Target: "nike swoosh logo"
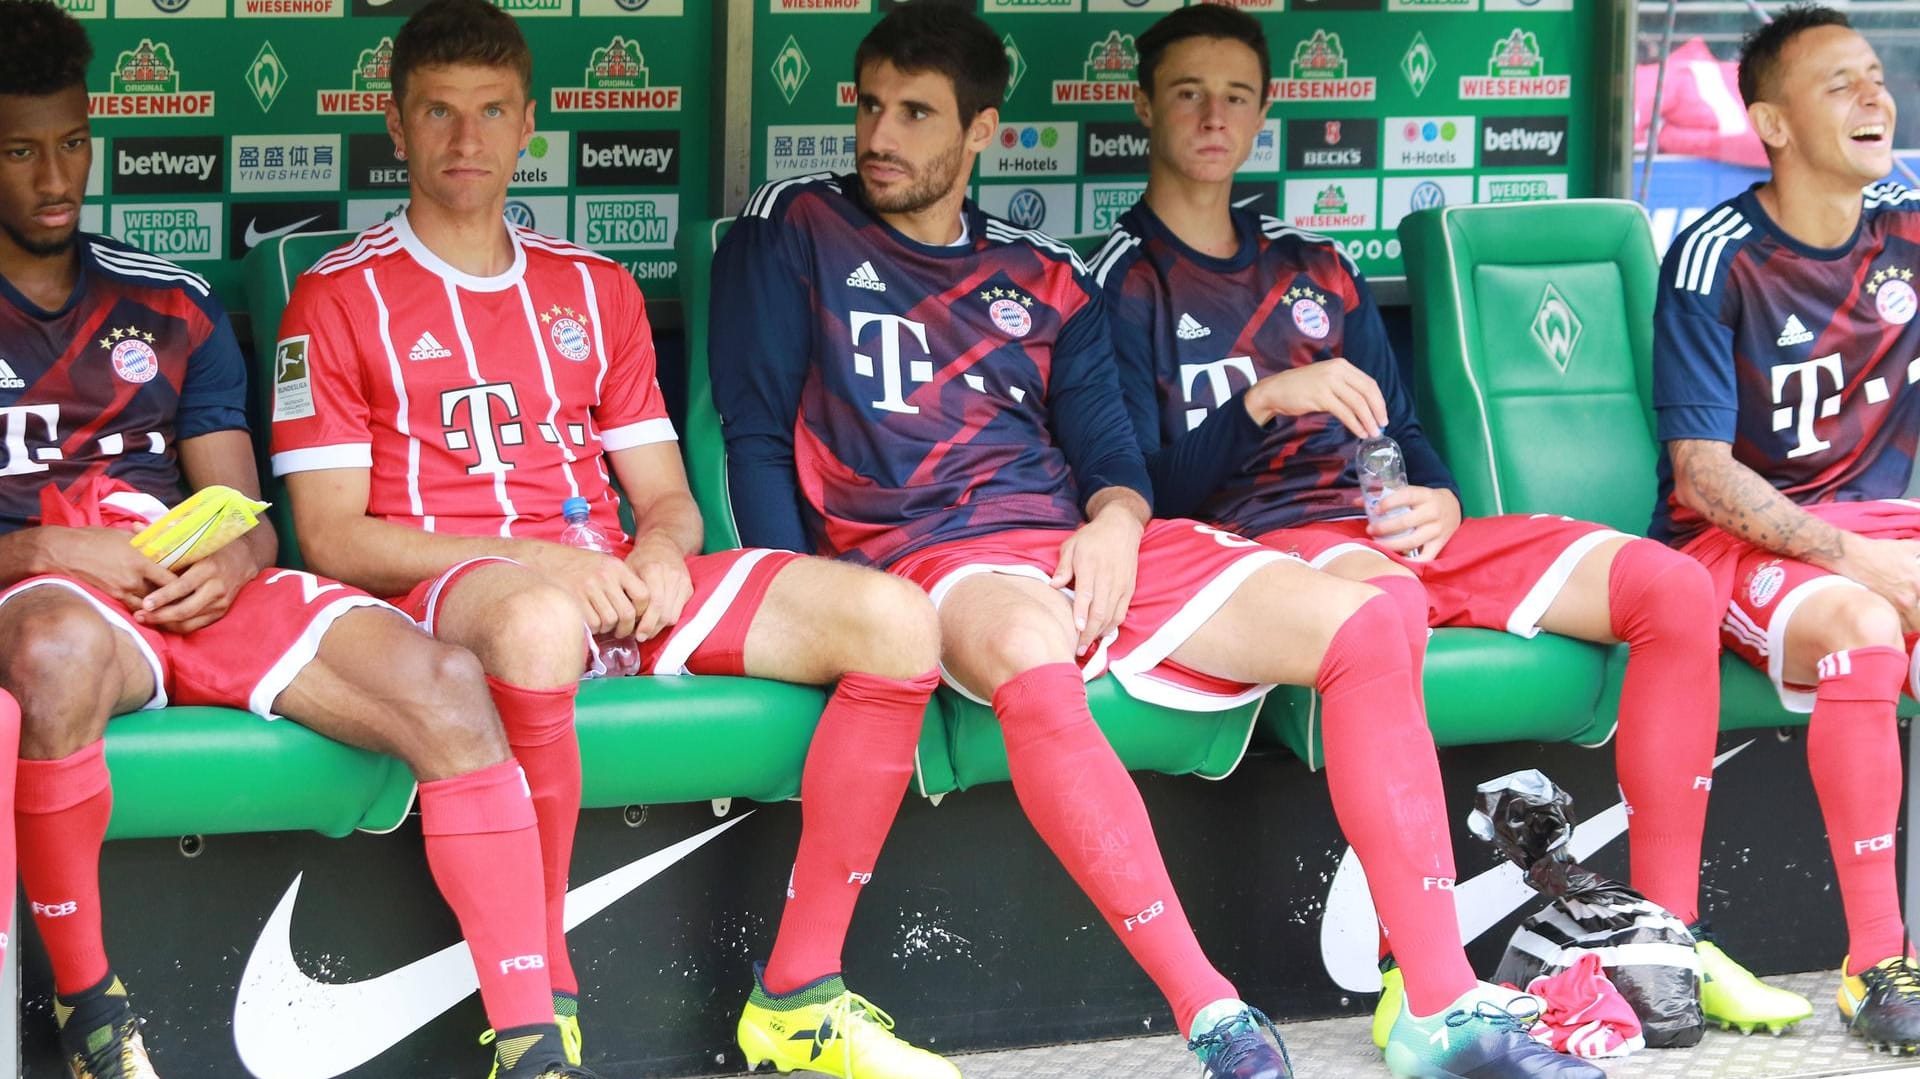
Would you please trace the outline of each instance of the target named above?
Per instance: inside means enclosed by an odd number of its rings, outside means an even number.
[[[243,974],[235,1003],[233,1033],[240,1060],[256,1079],[333,1079],[377,1057],[477,991],[478,984],[468,945],[463,940],[379,977],[347,983],[321,983],[303,971],[293,954],[289,930],[303,875],[298,874],[261,931]],[[606,874],[568,892],[564,925],[572,930],[752,815],[751,811]]]
[[[289,234],[319,219],[320,215],[314,215],[296,223],[262,232],[257,230],[257,219],[250,219],[244,232],[245,245],[250,249],[262,242]]]
[[[1243,208],[1259,200],[1263,196],[1259,194],[1255,194],[1235,201],[1231,204],[1235,208]]]
[[[1328,891],[1320,940],[1323,963],[1330,977],[1342,988],[1351,992],[1378,993],[1382,987],[1378,965],[1379,929],[1377,916],[1363,868],[1351,847],[1344,854]],[[1521,868],[1507,860],[1500,865],[1458,883],[1453,891],[1462,942],[1472,942],[1527,904],[1542,897],[1525,881]],[[1578,825],[1569,844],[1570,856],[1577,861],[1586,858],[1626,833],[1628,824],[1625,802],[1619,802]],[[1715,769],[1753,744],[1751,739],[1714,758]]]

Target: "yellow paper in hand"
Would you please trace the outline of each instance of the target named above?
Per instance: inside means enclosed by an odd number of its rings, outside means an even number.
[[[255,526],[261,513],[270,505],[248,497],[232,488],[216,485],[199,490],[134,537],[131,542],[136,548],[164,568],[181,570],[211,555]]]

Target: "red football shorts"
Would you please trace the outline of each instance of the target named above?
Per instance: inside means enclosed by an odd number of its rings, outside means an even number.
[[[1718,529],[1711,528],[1686,545],[1682,551],[1702,562],[1714,579],[1718,594],[1726,598],[1726,613],[1721,633],[1724,646],[1769,676],[1785,709],[1804,714],[1813,711],[1816,687],[1789,683],[1784,676],[1786,630],[1795,612],[1806,599],[1827,588],[1865,586],[1815,566],[1768,552]],[[1875,539],[1920,539],[1920,504],[1906,499],[1818,504],[1802,508],[1839,528]],[[1920,697],[1920,669],[1916,669],[1914,644],[1917,634],[1905,637],[1909,660],[1908,694]]]
[[[750,626],[774,577],[787,565],[804,556],[795,553],[763,549],[745,549],[694,556],[686,559],[694,590],[676,623],[641,644],[642,673],[660,675],[695,674],[744,675],[744,644]],[[457,564],[435,578],[423,582],[393,603],[431,634],[435,632],[435,620],[441,597],[469,572],[492,561],[513,564],[509,558],[484,557]],[[583,638],[591,648],[591,633]],[[583,663],[590,658],[583,650]]]
[[[1176,519],[1150,521],[1141,540],[1134,596],[1123,623],[1077,659],[1086,681],[1110,670],[1131,697],[1189,711],[1221,711],[1257,698],[1271,686],[1227,681],[1189,670],[1169,658],[1259,568],[1288,557],[1240,537],[1193,521]],[[923,587],[937,608],[955,585],[977,573],[997,573],[1048,581],[1057,567],[1060,547],[1072,534],[1071,530],[1023,529],[931,546],[900,559],[888,570]],[[943,681],[971,699],[980,700],[942,669]]]
[[[1317,570],[1348,553],[1371,550],[1413,571],[1428,592],[1430,626],[1497,629],[1529,639],[1541,632],[1538,622],[1562,590],[1579,562],[1596,547],[1627,535],[1601,525],[1554,515],[1510,515],[1466,519],[1437,557],[1429,561],[1409,559],[1376,546],[1368,534],[1365,518],[1328,521],[1263,534],[1259,541],[1305,560]]]
[[[188,635],[175,634],[139,624],[120,602],[82,581],[55,574],[24,579],[0,594],[0,605],[31,590],[46,588],[63,589],[85,598],[107,623],[131,637],[151,667],[156,690],[142,710],[179,704],[243,708],[267,719],[277,718],[272,704],[317,653],[322,637],[344,613],[363,607],[391,610],[390,605],[352,587],[299,571],[268,568],[244,586],[223,618]]]

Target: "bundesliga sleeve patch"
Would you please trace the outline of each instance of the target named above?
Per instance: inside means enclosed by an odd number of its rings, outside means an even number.
[[[277,422],[311,418],[316,414],[308,365],[308,348],[311,336],[303,335],[280,341],[276,347],[273,421]]]

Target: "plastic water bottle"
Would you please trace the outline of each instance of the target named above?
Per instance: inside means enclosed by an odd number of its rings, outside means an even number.
[[[608,676],[629,676],[639,674],[641,666],[639,643],[632,637],[617,637],[611,634],[599,634],[594,637],[595,655],[584,678]],[[566,545],[610,555],[614,555],[614,546],[591,521],[591,506],[584,498],[574,497],[565,500],[561,510],[568,524],[561,536],[561,542]]]
[[[1376,525],[1410,512],[1408,507],[1399,507],[1383,512],[1378,508],[1383,499],[1408,485],[1403,455],[1398,444],[1392,437],[1378,435],[1362,441],[1356,449],[1355,462],[1365,512],[1370,524]],[[1380,539],[1397,539],[1410,533],[1409,529],[1393,534],[1378,534]],[[1407,553],[1411,556],[1418,556],[1416,550]]]

